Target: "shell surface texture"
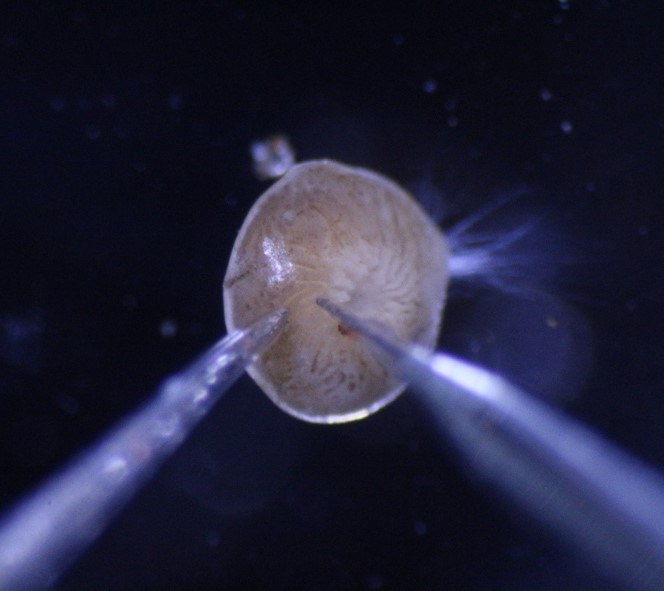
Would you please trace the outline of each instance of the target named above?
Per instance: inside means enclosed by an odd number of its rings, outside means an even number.
[[[224,282],[224,313],[228,331],[243,328],[280,307],[287,311],[287,326],[264,353],[248,369],[249,374],[275,404],[293,416],[314,423],[339,423],[363,418],[394,400],[405,388],[353,333],[348,331],[316,303],[317,297],[326,299],[362,319],[381,323],[403,340],[433,348],[438,335],[448,279],[448,250],[443,234],[415,200],[396,183],[376,173],[326,160],[316,160],[297,164],[259,198],[249,212],[235,241]]]

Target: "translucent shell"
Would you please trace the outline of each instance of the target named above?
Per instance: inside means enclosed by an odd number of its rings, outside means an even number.
[[[433,348],[438,335],[448,279],[448,250],[442,233],[413,198],[395,183],[376,173],[325,160],[298,163],[260,197],[249,212],[234,244],[224,282],[224,312],[228,331],[244,327],[277,308],[284,307],[288,314],[287,326],[268,349],[247,371],[273,402],[292,416],[315,423],[338,423],[363,418],[392,401],[402,392],[405,386],[394,379],[386,368],[366,349],[356,335],[349,333],[315,303],[318,297],[325,298],[363,319],[382,322],[405,340]]]

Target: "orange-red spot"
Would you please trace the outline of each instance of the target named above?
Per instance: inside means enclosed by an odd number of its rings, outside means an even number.
[[[348,336],[352,338],[356,338],[356,336],[357,336],[355,332],[349,329],[348,329],[341,324],[338,324],[337,328],[338,328],[339,333],[343,335],[344,336]]]

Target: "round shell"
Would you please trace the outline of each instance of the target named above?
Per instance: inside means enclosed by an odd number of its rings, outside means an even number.
[[[278,407],[303,420],[319,423],[338,423],[362,418],[391,402],[404,388],[354,334],[345,330],[331,315],[316,304],[316,298],[325,298],[362,319],[381,322],[402,339],[432,348],[437,338],[448,278],[446,242],[441,232],[409,194],[391,180],[367,170],[324,160],[304,162],[293,167],[258,199],[246,217],[233,248],[224,282],[224,311],[228,331],[246,327],[276,309],[283,308],[287,311],[287,325],[271,345],[247,371]]]

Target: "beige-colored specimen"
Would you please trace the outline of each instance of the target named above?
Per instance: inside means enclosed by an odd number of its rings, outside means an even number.
[[[354,334],[347,331],[315,303],[318,297],[325,298],[360,318],[385,324],[400,338],[433,348],[438,335],[448,280],[448,250],[442,233],[413,198],[396,183],[376,173],[326,160],[298,163],[260,197],[249,212],[234,245],[224,283],[225,320],[229,331],[247,326],[280,307],[288,313],[286,328],[247,372],[281,409],[303,420],[320,423],[337,423],[363,418],[396,398],[404,388]]]

